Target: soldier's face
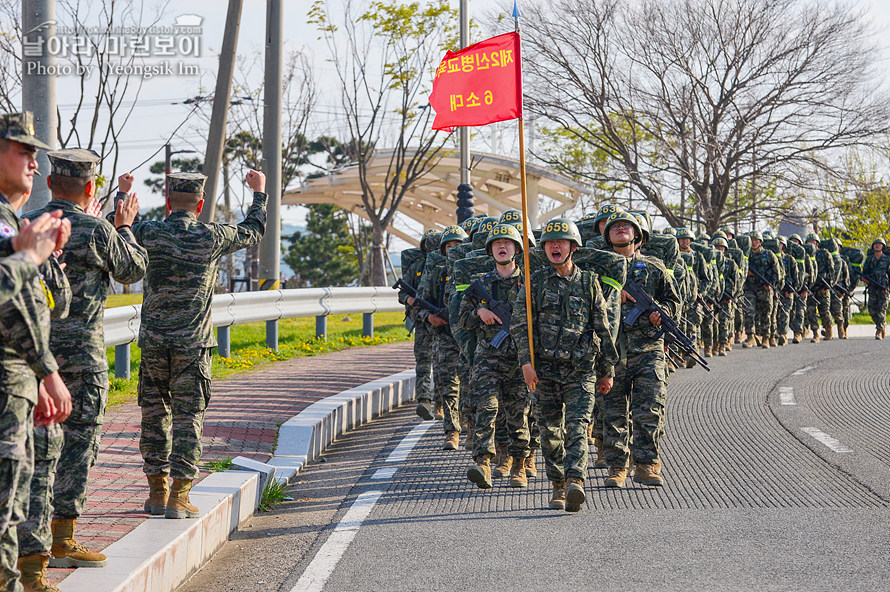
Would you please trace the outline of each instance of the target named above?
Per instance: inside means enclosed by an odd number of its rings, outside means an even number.
[[[446,254],[453,247],[461,243],[461,241],[457,240],[453,240],[446,242],[444,248]]]
[[[498,239],[492,242],[492,254],[496,262],[496,263],[503,264],[509,263],[513,259],[516,254],[516,245],[512,240],[504,239]]]
[[[14,141],[6,141],[7,147],[5,152],[0,149],[0,189],[6,197],[15,197],[32,192],[33,178],[38,167],[36,159],[37,148]]]
[[[721,245],[719,245],[715,247],[715,248],[721,252],[725,252],[726,249],[727,248]]]
[[[751,248],[754,250],[759,250],[762,244],[762,240],[758,239],[752,239],[751,242]]]
[[[544,250],[549,260],[552,264],[559,265],[565,262],[571,253],[571,241],[564,239],[559,239],[557,240],[549,240],[544,243]]]
[[[681,250],[688,250],[691,243],[692,239],[688,238],[682,238],[677,241]]]
[[[612,223],[608,230],[609,234],[609,238],[612,244],[632,243],[635,238],[635,229],[631,223],[623,221],[617,221]]]
[[[881,243],[875,243],[873,246],[873,251],[877,253],[882,252],[883,248],[883,244]]]

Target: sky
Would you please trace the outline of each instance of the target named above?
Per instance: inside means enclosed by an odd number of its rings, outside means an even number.
[[[160,195],[151,195],[143,183],[150,164],[163,158],[162,147],[169,138],[174,150],[194,150],[202,154],[206,147],[206,132],[196,127],[201,122],[195,115],[177,132],[173,132],[189,115],[191,106],[182,102],[192,97],[212,93],[226,15],[226,3],[221,0],[171,0],[158,20],[158,25],[172,25],[180,17],[200,16],[200,50],[197,56],[178,57],[169,61],[198,66],[198,75],[177,73],[177,64],[173,63],[174,74],[145,80],[138,94],[125,105],[134,107],[122,144],[121,162],[123,169],[132,170],[137,179],[135,187],[145,209],[162,204]],[[326,50],[313,25],[306,23],[306,13],[311,0],[284,0],[285,51],[301,50],[313,57],[316,78],[324,85],[330,85],[333,72],[331,65],[324,62]],[[237,53],[242,56],[262,55],[264,50],[265,0],[244,0]],[[337,131],[337,112],[339,107],[332,92],[322,92],[310,134]],[[78,94],[78,76],[60,76],[57,80],[57,91],[60,109],[63,120],[73,112],[75,98]],[[886,30],[880,39],[887,39],[886,31],[890,31],[890,0],[867,0],[861,4],[869,13],[875,23]],[[469,0],[471,17],[477,17],[504,4],[494,0]],[[297,207],[283,208],[283,221],[292,224],[303,224],[305,209]],[[155,0],[145,0],[140,4],[147,16],[158,9]],[[890,50],[885,45],[883,69],[890,70]],[[255,76],[260,80],[262,75],[260,58]],[[146,61],[157,62],[161,59],[154,56]],[[329,0],[335,7],[339,0]],[[151,155],[160,149],[156,158]]]

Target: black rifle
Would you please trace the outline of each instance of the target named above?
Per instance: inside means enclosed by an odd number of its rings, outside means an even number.
[[[827,281],[822,275],[817,278],[817,285],[820,284],[824,286],[828,289],[834,292],[836,296],[840,297],[847,296],[852,296],[851,292],[847,290],[838,284],[830,285]]]
[[[774,285],[755,269],[749,267],[748,271],[765,286],[772,290],[777,296],[776,301],[785,313],[789,313],[788,309],[785,306],[778,297],[779,293],[776,289]]]
[[[637,281],[628,281],[623,288],[634,300],[634,307],[627,315],[624,321],[626,325],[633,326],[638,320],[640,316],[644,314],[648,317],[652,312],[659,312],[661,319],[661,323],[658,333],[654,336],[655,340],[663,335],[668,348],[672,348],[695,359],[705,370],[710,371],[706,361],[696,350],[694,342],[682,332],[675,320],[668,315],[645,291]]]
[[[890,288],[875,279],[872,275],[868,274],[861,273],[860,276],[862,279],[867,280],[870,284],[874,285],[879,288],[883,291],[886,292],[890,291]]]
[[[806,302],[802,297],[790,284],[786,283],[783,290],[783,294],[790,292],[794,297],[796,299],[804,306],[806,306]]]
[[[724,313],[722,314],[727,314],[728,312],[725,306],[719,299],[716,299],[706,296],[703,298],[714,308],[719,312]]]
[[[408,284],[400,277],[392,287],[392,288],[405,293],[410,297],[414,298],[413,307],[427,310],[429,313],[437,316],[448,322],[448,309],[438,307],[418,296],[417,291]]]
[[[494,299],[487,289],[483,285],[479,279],[472,281],[464,294],[471,294],[481,301],[483,305],[497,316],[501,321],[501,328],[491,341],[491,345],[498,350],[504,342],[510,335],[509,329],[512,318],[512,308],[509,304]]]
[[[698,294],[695,302],[701,305],[704,312],[707,317],[711,319],[715,319],[716,318],[713,311],[711,309],[712,305],[708,303],[705,299],[702,294]]]

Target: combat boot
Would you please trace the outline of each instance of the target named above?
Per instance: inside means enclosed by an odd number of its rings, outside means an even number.
[[[192,480],[186,479],[173,479],[173,483],[165,511],[165,518],[174,519],[197,518],[199,515],[199,509],[190,503],[189,497],[189,493],[192,486]]]
[[[464,448],[467,450],[472,450],[473,448],[475,435],[474,432],[475,426],[474,419],[472,420],[468,418],[465,422],[466,434]]]
[[[418,399],[416,410],[417,415],[426,421],[430,421],[434,419],[433,409],[430,401],[426,399]]]
[[[604,484],[607,487],[616,488],[620,488],[624,487],[628,471],[627,467],[609,467],[609,476],[605,479]]]
[[[876,330],[875,337],[876,340],[882,340],[883,338],[883,332],[880,330]]]
[[[512,459],[512,464],[510,472],[510,477],[509,486],[516,488],[525,488],[528,484],[528,480],[526,475],[525,458],[517,456],[513,456]]]
[[[533,448],[530,452],[529,456],[525,458],[525,470],[527,478],[531,479],[537,476],[536,464],[535,459],[535,452]]]
[[[60,592],[57,588],[50,584],[46,578],[46,569],[48,561],[48,556],[41,554],[33,554],[25,556],[18,557],[17,567],[21,575],[19,580],[23,587],[24,592]]]
[[[101,567],[107,564],[107,559],[104,554],[90,551],[74,539],[74,534],[76,523],[76,518],[52,519],[51,526],[53,540],[49,562],[49,567]]]
[[[847,338],[846,329],[842,323],[838,323],[837,326],[838,338],[844,340],[848,339]]]
[[[724,344],[724,348],[726,352],[731,352],[733,348],[733,340],[730,336],[730,338],[728,342]]]
[[[721,344],[719,347],[718,355],[721,356],[725,357],[727,356],[730,349],[728,345],[729,344]]]
[[[593,423],[589,423],[588,426],[587,431],[587,435],[588,445],[592,445],[595,443],[595,439],[593,435],[593,430],[594,426]]]
[[[752,333],[752,335],[748,335],[747,340],[743,343],[743,347],[746,348],[750,348],[755,347],[756,343],[755,337]]]
[[[144,511],[152,515],[164,515],[169,495],[169,490],[167,478],[168,474],[162,474],[158,475],[146,475],[150,490],[149,497],[144,504]]]
[[[441,402],[436,402],[433,413],[433,418],[437,421],[444,421],[444,413],[443,406]]]
[[[565,510],[569,512],[579,512],[586,499],[583,486],[583,479],[575,477],[569,477],[566,481],[567,484]]]
[[[831,340],[833,336],[833,333],[832,324],[826,324],[823,331],[824,333],[824,340],[827,341]]]
[[[596,459],[594,463],[594,468],[597,469],[608,468],[608,465],[605,459],[604,454],[604,448],[602,440],[603,439],[597,438],[593,440],[594,442],[596,453]]]
[[[512,459],[507,450],[507,446],[496,446],[496,454],[495,461],[496,465],[492,472],[493,477],[498,478],[503,478],[509,476],[512,465]]]
[[[453,430],[446,433],[445,440],[442,447],[442,450],[457,450],[459,446],[460,432],[456,430]]]
[[[743,335],[742,331],[737,331],[735,334],[735,339],[734,337],[735,344],[742,344],[743,342]]]
[[[778,347],[778,340],[774,337],[768,340],[769,345],[772,347]]]
[[[881,337],[882,339],[886,337],[886,327],[883,327],[881,330]]]
[[[811,338],[811,342],[814,343],[818,343],[820,342],[820,338],[817,332],[815,331],[813,331],[813,337]]]
[[[802,335],[799,333],[794,333],[792,341],[793,344],[798,344],[800,343],[802,339]]]
[[[475,464],[470,466],[467,471],[467,478],[481,489],[491,489],[492,485],[491,464],[490,466],[491,455],[485,454],[480,457]]]
[[[779,346],[785,346],[788,342],[787,336],[783,334],[779,336],[777,341]]]
[[[697,364],[696,360],[690,356],[686,358],[686,367],[687,369],[692,368]]]
[[[551,482],[552,484],[552,495],[548,507],[549,509],[558,510],[564,510],[566,507],[566,482],[563,480],[555,480]]]
[[[663,478],[659,474],[661,467],[660,461],[657,461],[653,464],[636,463],[635,466],[633,481],[639,483],[658,487],[663,486],[664,482]]]
[[[767,337],[764,337],[760,338],[760,347],[763,349],[769,349],[770,347],[770,341]]]
[[[706,345],[703,349],[703,356],[707,358],[713,357],[712,356],[712,350],[710,346]]]

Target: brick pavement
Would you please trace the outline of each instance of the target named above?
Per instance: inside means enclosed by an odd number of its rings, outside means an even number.
[[[371,347],[355,348],[328,354],[274,363],[255,371],[214,381],[211,400],[206,413],[203,439],[204,449],[202,463],[214,458],[243,456],[261,461],[271,459],[280,425],[314,402],[354,387],[413,367],[413,343],[408,342]],[[138,447],[141,415],[138,405],[134,401],[108,410],[97,462],[90,474],[88,499],[85,512],[78,521],[77,539],[93,549],[100,550],[121,538],[149,517],[142,510],[148,491]],[[57,582],[74,570],[68,569],[49,569],[50,579]]]

